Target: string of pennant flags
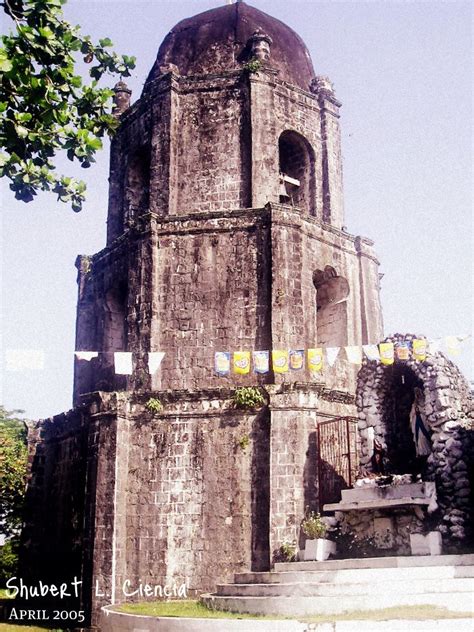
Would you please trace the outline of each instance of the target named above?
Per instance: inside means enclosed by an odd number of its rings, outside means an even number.
[[[347,361],[352,364],[361,366],[364,356],[370,361],[379,361],[385,365],[392,365],[396,359],[404,361],[411,359],[421,362],[425,360],[428,352],[433,354],[440,350],[444,342],[447,353],[453,356],[459,355],[461,351],[461,344],[471,336],[466,336],[450,336],[435,340],[417,339],[398,342],[387,342],[358,346],[332,347],[322,347],[306,349],[259,351],[252,351],[216,352],[214,369],[218,375],[225,376],[232,372],[243,375],[250,373],[253,362],[253,373],[262,374],[268,373],[272,369],[274,373],[283,373],[302,370],[306,367],[312,372],[321,372],[326,364],[330,367],[334,365],[342,350],[344,350]]]
[[[402,361],[412,359],[423,362],[426,358],[428,352],[433,354],[443,349],[451,356],[458,356],[461,352],[461,344],[472,336],[466,335],[450,336],[429,340],[423,338],[393,342],[384,342],[359,346],[329,347],[318,347],[306,349],[247,351],[217,351],[214,355],[214,370],[217,375],[224,376],[232,373],[244,375],[250,373],[253,365],[253,373],[264,374],[272,370],[276,373],[283,373],[302,370],[307,367],[311,372],[321,372],[325,366],[333,367],[338,357],[342,358],[342,350],[348,362],[357,365],[361,365],[364,357],[371,361],[379,361],[385,365],[392,365],[396,359]],[[43,350],[27,349],[6,349],[6,371],[40,370],[45,368],[44,355]],[[133,374],[133,352],[123,352],[75,351],[76,360],[88,362],[103,355],[113,355],[115,374],[129,375]],[[148,352],[148,370],[151,375],[157,373],[165,356],[165,352]]]

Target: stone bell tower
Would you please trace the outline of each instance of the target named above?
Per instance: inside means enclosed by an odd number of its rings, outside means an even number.
[[[164,40],[139,100],[121,115],[121,127],[112,144],[107,248],[93,257],[80,260],[77,348],[104,352],[92,365],[76,366],[75,395],[97,389],[149,387],[155,389],[199,388],[224,384],[213,373],[213,353],[218,350],[297,348],[356,345],[377,341],[381,333],[377,264],[369,240],[352,236],[343,230],[344,220],[339,115],[340,105],[328,78],[315,76],[309,54],[300,37],[285,25],[241,1],[206,12],[178,24]],[[136,370],[131,381],[113,376],[112,351],[131,350],[136,354]],[[167,352],[160,373],[150,381],[143,366],[148,350]],[[325,376],[334,387],[354,386],[350,368],[341,363],[337,370]],[[123,111],[126,86],[117,86],[118,109]]]
[[[284,374],[217,376],[214,372],[215,351],[297,349],[377,343],[382,335],[378,266],[370,240],[348,234],[344,227],[339,104],[329,79],[315,75],[307,47],[291,28],[241,1],[183,20],[165,37],[139,100],[129,107],[130,94],[124,83],[116,86],[116,114],[122,121],[111,147],[110,186],[106,248],[91,257],[80,256],[76,349],[100,352],[93,361],[75,360],[74,411],[42,423],[35,449],[46,475],[36,478],[29,494],[38,502],[37,516],[62,514],[56,531],[31,529],[31,542],[42,532],[42,555],[60,548],[64,573],[83,573],[86,598],[92,606],[123,600],[123,580],[162,585],[186,580],[190,592],[210,589],[239,570],[269,568],[273,553],[284,541],[297,539],[305,507],[319,508],[318,424],[325,420],[355,414],[355,366],[348,363],[342,350],[335,364],[312,376],[305,368]],[[264,385],[268,401],[260,410],[237,410],[232,399],[236,385]],[[114,375],[113,352],[133,352],[133,376]],[[147,369],[147,353],[166,352],[160,370],[151,376]],[[152,397],[163,404],[161,412],[146,407]],[[101,597],[92,590],[98,581]]]

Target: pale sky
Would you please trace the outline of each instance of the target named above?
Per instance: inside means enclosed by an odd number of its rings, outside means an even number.
[[[282,20],[299,33],[309,47],[316,73],[329,76],[343,105],[341,115],[344,166],[346,224],[350,233],[373,238],[381,266],[385,334],[397,332],[422,334],[431,338],[472,332],[472,2],[399,2],[377,0],[370,2],[248,0],[250,4]],[[3,182],[2,209],[2,329],[4,350],[29,348],[45,350],[45,370],[0,373],[0,402],[8,408],[22,408],[30,418],[47,417],[71,407],[76,302],[77,298],[75,259],[78,254],[92,254],[104,248],[107,201],[108,152],[106,148],[90,170],[75,169],[66,159],[57,164],[63,173],[79,175],[88,182],[88,199],[81,214],[75,214],[51,195],[40,195],[34,203],[16,202]],[[64,10],[67,19],[95,38],[111,37],[116,51],[137,56],[137,68],[128,82],[133,91],[133,99],[138,98],[161,41],[176,21],[224,3],[213,0],[171,1],[69,0]],[[458,364],[472,380],[472,343],[464,345]]]

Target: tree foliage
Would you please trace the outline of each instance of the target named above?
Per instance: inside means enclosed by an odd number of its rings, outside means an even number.
[[[117,119],[110,113],[113,90],[97,85],[104,75],[128,76],[136,58],[109,52],[112,43],[109,38],[100,39],[98,44],[92,42],[89,36],[81,34],[79,26],[73,26],[63,19],[62,6],[67,0],[4,0],[3,7],[14,23],[14,31],[3,37],[0,54],[0,175],[8,178],[16,198],[27,202],[32,200],[39,190],[53,191],[61,201],[71,204],[74,211],[81,210],[86,184],[74,178],[56,174],[53,160],[57,153],[64,150],[71,161],[77,160],[83,168],[89,167],[94,160],[94,155],[102,146],[102,138],[107,133],[113,133],[117,126]],[[85,84],[78,70],[81,59],[89,66],[90,80]]]
[[[22,519],[22,511],[26,487],[27,459],[27,430],[24,422],[15,416],[23,411],[8,411],[0,405],[0,532],[8,536],[15,535],[20,530]]]

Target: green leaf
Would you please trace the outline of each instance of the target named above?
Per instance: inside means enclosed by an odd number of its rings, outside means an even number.
[[[113,45],[112,41],[108,38],[103,38],[105,39],[99,39],[99,42],[100,46],[105,47],[109,47],[113,46]]]
[[[28,133],[28,129],[21,125],[16,125],[15,128],[17,134],[19,138],[23,138],[27,137]]]

